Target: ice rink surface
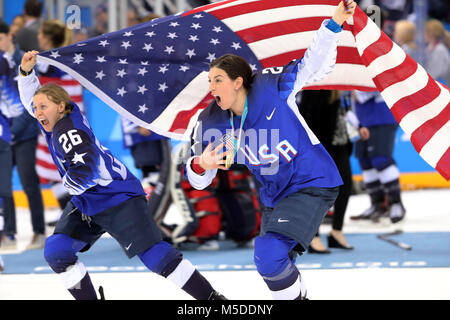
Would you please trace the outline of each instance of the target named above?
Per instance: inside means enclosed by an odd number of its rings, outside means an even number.
[[[296,263],[305,279],[310,300],[450,300],[450,189],[403,191],[403,200],[407,213],[405,220],[400,224],[393,226],[387,218],[379,223],[350,221],[350,216],[357,215],[369,206],[369,198],[365,195],[355,195],[350,198],[344,229],[348,243],[356,248],[352,252],[335,249],[328,255],[305,254],[297,258]],[[79,254],[79,258],[86,266],[96,287],[103,286],[107,300],[190,300],[190,296],[177,288],[169,281],[146,270],[137,258],[129,260],[113,238],[104,235],[88,253]],[[23,251],[32,234],[28,210],[19,209],[17,218],[19,247],[17,251],[2,252],[6,270],[0,276],[0,300],[72,300],[71,296],[63,287],[58,276],[49,269],[43,257],[43,250]],[[238,300],[270,300],[271,296],[264,282],[257,273],[253,264],[253,250],[249,248],[237,248],[232,242],[222,241],[220,251],[198,251],[182,249],[184,256],[190,260],[215,287],[229,299]],[[404,250],[378,238],[377,235],[399,229],[404,232],[391,238],[411,246],[412,250]],[[320,231],[325,244],[330,225],[322,225]],[[46,220],[51,222],[58,212],[54,210],[46,212]],[[172,219],[177,215],[173,207],[170,212]],[[47,229],[48,236],[53,232],[52,228]]]

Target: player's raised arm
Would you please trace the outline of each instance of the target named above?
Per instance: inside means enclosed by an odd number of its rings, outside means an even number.
[[[21,64],[19,68],[18,87],[20,96],[22,103],[25,107],[29,114],[35,117],[33,107],[33,98],[36,91],[40,86],[40,83],[33,69],[36,63],[36,56],[38,53],[38,51],[29,51],[24,54],[22,59]]]
[[[298,91],[305,86],[311,83],[319,81],[332,71],[336,62],[337,52],[337,46],[342,28],[343,23],[348,19],[353,16],[357,4],[352,0],[348,0],[345,5],[342,0],[337,7],[331,20],[325,20],[319,30],[315,35],[298,67],[295,91]]]

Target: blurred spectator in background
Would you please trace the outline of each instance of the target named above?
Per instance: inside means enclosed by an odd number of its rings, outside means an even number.
[[[10,34],[13,38],[14,42],[16,42],[16,41],[15,37],[17,32],[24,27],[25,23],[25,20],[23,16],[21,15],[17,15],[13,20],[10,26]]]
[[[129,7],[128,11],[127,12],[127,26],[130,27],[138,24],[142,22],[140,20],[136,9],[133,7]]]
[[[34,234],[30,243],[25,249],[35,249],[44,247],[45,237],[44,208],[38,176],[36,172],[36,152],[37,140],[39,133],[39,128],[37,124],[24,108],[21,102],[17,86],[18,68],[14,56],[22,56],[23,54],[13,42],[12,37],[9,33],[9,27],[4,23],[0,25],[0,50],[5,51],[2,55],[0,63],[1,93],[1,104],[6,104],[9,110],[17,110],[11,117],[10,122],[12,160],[12,164],[16,167],[23,190],[27,197],[31,214],[31,220]],[[16,223],[16,215],[14,202],[11,198],[7,198],[4,205],[5,231],[6,238],[1,249],[13,249],[18,245],[14,237],[17,232]]]
[[[349,246],[342,231],[343,229],[344,218],[352,188],[352,173],[350,163],[350,157],[352,153],[352,145],[349,134],[347,131],[346,112],[346,106],[341,103],[341,99],[340,92],[336,90],[303,90],[300,95],[299,110],[310,128],[328,152],[335,162],[343,181],[343,185],[339,186],[339,194],[334,205],[334,211],[332,219],[332,229],[328,237],[328,247],[351,250],[354,247]],[[308,248],[308,253],[331,253],[325,247],[321,241],[318,232]]]
[[[79,29],[73,29],[73,35],[72,44],[75,43],[77,43],[85,40],[89,38],[88,35],[88,30],[85,28],[81,28]]]
[[[19,46],[21,50],[26,51],[35,50],[39,50],[39,46],[37,37],[38,33],[41,23],[40,19],[42,12],[43,4],[38,0],[27,0],[24,5],[23,14],[24,19],[25,23],[23,27],[15,34],[15,41]]]
[[[425,33],[425,38],[427,45],[425,63],[425,68],[427,71],[434,79],[448,84],[450,80],[450,57],[448,49],[444,43],[445,31],[443,24],[439,20],[433,19],[426,22]]]
[[[392,114],[379,92],[369,92],[355,91],[355,111],[361,127],[365,129],[360,131],[361,139],[356,142],[355,147],[355,156],[358,160],[363,174],[363,181],[371,201],[371,206],[360,215],[351,217],[352,220],[371,220],[374,222],[378,222],[380,218],[389,216],[392,223],[396,223],[402,220],[405,215],[405,209],[401,201],[400,173],[393,157],[393,152],[395,144],[395,138],[398,127],[398,124]]]
[[[104,34],[108,32],[108,9],[106,4],[101,4],[99,5],[98,5],[95,11],[95,16],[94,20],[95,22],[95,26],[88,29],[88,34],[89,38],[97,36]]]
[[[395,28],[393,37],[395,42],[409,55],[416,61],[418,61],[419,55],[418,49],[415,42],[416,27],[411,21],[405,20],[400,20],[395,24]]]

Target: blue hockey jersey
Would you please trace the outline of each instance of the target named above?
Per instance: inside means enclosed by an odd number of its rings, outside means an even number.
[[[269,68],[255,74],[251,88],[247,94],[248,113],[243,124],[243,131],[234,162],[245,164],[262,184],[260,191],[261,200],[267,207],[274,207],[280,199],[303,188],[312,187],[335,187],[343,183],[334,162],[299,113],[295,98],[296,93],[306,84],[319,80],[332,70],[335,63],[338,35],[324,27],[326,21],[319,30],[303,59],[296,60],[283,67]],[[192,136],[193,143],[192,148],[194,156],[189,159],[187,165],[187,176],[192,185],[198,189],[205,188],[213,179],[218,170],[210,170],[201,175],[196,174],[191,167],[193,157],[200,155],[209,142],[215,139],[217,145],[231,133],[230,111],[221,110],[214,101],[200,115]],[[240,128],[242,117],[233,116],[233,128]],[[238,137],[238,129],[234,135]]]
[[[361,126],[366,127],[371,127],[381,125],[398,124],[388,106],[379,92],[371,92],[355,91],[356,96],[355,107],[355,112],[359,121]]]
[[[63,184],[72,196],[71,201],[81,212],[91,216],[103,211],[133,197],[145,195],[140,181],[106,148],[102,146],[96,138],[86,118],[74,103],[72,112],[57,122],[52,132],[47,132],[40,126],[46,138],[49,150],[62,178]],[[27,77],[19,76],[19,89],[22,100],[29,113],[33,116],[32,101],[34,93],[39,86],[39,82],[34,72]]]

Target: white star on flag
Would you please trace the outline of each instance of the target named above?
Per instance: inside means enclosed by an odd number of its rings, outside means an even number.
[[[78,53],[80,54],[75,54],[74,58],[73,56],[74,62],[76,64],[81,64],[79,63],[83,62],[84,58],[82,55],[82,53]]]
[[[118,89],[117,95],[120,95],[122,98],[126,92],[127,94],[127,92],[124,87],[122,87]]]
[[[121,77],[122,78],[127,74],[125,70],[126,69],[121,69],[120,71],[119,69],[116,75],[117,76]]]
[[[158,92],[159,91],[161,91],[165,92],[165,91],[168,87],[165,82],[161,84],[159,84]]]
[[[167,36],[168,38],[173,39],[179,37],[175,34],[177,33],[169,33]]]
[[[208,51],[208,57],[206,59],[210,61],[210,63],[214,60],[216,59],[215,54],[216,53],[209,53]]]
[[[196,55],[195,53],[195,49],[188,49],[185,55],[189,56],[189,58],[193,58],[191,57]]]
[[[187,39],[193,42],[198,41],[199,41],[199,39],[197,35],[190,35],[189,39]]]
[[[239,43],[235,42],[232,42],[234,43],[230,46],[232,47],[236,50],[240,49],[241,47]]]
[[[100,72],[96,72],[96,77],[94,78],[102,80],[104,76],[105,77],[106,76],[103,71],[102,69]]]
[[[138,112],[143,113],[145,113],[148,109],[146,106],[146,104],[142,104],[144,105],[139,105],[139,109]]]
[[[163,73],[163,74],[168,71],[167,65],[162,65],[161,67],[160,65],[158,72]]]
[[[151,51],[153,48],[151,43],[149,44],[145,43],[143,48],[142,49],[147,51],[148,53],[150,49]]]
[[[104,47],[110,43],[106,40],[101,40],[103,41],[100,41],[99,45],[103,47]]]
[[[49,56],[51,56],[56,59],[56,58],[60,57],[60,55],[58,51],[52,51],[51,55]]]
[[[145,91],[149,90],[144,86],[146,85],[141,85],[143,86],[138,86],[139,90],[138,88],[138,92],[142,94],[143,96],[145,92]]]
[[[100,62],[101,63],[106,62],[105,56],[97,56],[97,58],[96,62]]]
[[[173,46],[166,46],[166,49],[163,51],[166,52],[169,54],[170,54],[175,51],[173,48]]]
[[[124,47],[127,51],[128,47],[130,47],[131,46],[129,41],[122,41],[122,43],[121,47]]]
[[[143,68],[139,68],[138,75],[140,75],[144,76],[146,72],[147,73],[148,72],[145,67]]]
[[[211,43],[214,45],[216,45],[220,44],[220,41],[217,39],[211,39],[210,42]]]

